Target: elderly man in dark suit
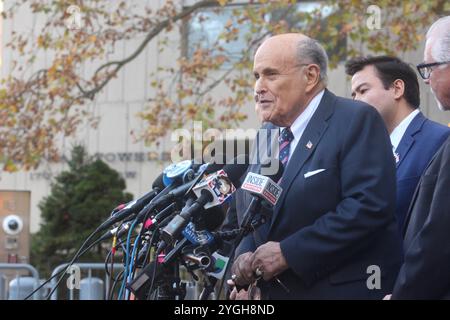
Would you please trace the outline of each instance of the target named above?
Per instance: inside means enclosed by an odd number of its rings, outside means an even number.
[[[392,299],[450,299],[450,139],[449,137],[429,164],[421,178],[412,200],[406,220],[406,226],[404,230],[404,239],[405,261],[400,271],[392,293]],[[450,110],[450,15],[435,22],[427,33],[424,57],[425,62],[417,66],[422,77],[431,89],[441,110]]]
[[[394,219],[395,199],[395,166],[388,134],[381,118],[374,108],[364,103],[338,97],[326,89],[327,56],[323,48],[314,40],[300,34],[284,34],[269,38],[259,47],[255,55],[254,64],[256,112],[267,129],[279,129],[279,157],[285,168],[280,184],[283,192],[268,223],[243,240],[236,252],[236,259],[232,267],[233,284],[244,286],[255,281],[255,270],[262,272],[262,279],[258,283],[263,299],[371,299],[381,298],[390,291],[402,260],[401,241]],[[241,190],[236,195],[236,211],[239,222],[249,202],[248,195]],[[379,283],[371,286],[371,275],[378,277]],[[232,299],[238,297],[236,287],[231,294]],[[249,170],[258,172],[258,165],[252,165]],[[260,133],[259,140],[266,138]]]

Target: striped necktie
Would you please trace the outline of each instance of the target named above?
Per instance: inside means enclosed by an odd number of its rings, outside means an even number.
[[[289,159],[290,148],[290,144],[291,142],[294,138],[293,134],[289,127],[287,127],[283,129],[279,138],[279,158],[285,168],[287,164]]]

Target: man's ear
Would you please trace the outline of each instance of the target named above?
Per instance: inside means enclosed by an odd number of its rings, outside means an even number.
[[[405,86],[404,81],[400,79],[396,79],[393,83],[392,86],[394,90],[394,99],[399,99],[404,96],[405,90]]]
[[[309,92],[313,90],[320,81],[320,69],[318,65],[316,64],[309,64],[305,70],[305,76],[307,83],[306,88],[306,92]]]

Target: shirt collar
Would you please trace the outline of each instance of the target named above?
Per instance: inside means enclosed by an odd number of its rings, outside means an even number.
[[[303,112],[295,119],[290,128],[294,136],[294,140],[299,140],[302,134],[317,108],[324,94],[325,90],[320,91],[310,102]],[[280,127],[281,130],[286,127]]]
[[[418,108],[417,110],[412,111],[409,115],[402,120],[398,126],[394,129],[390,135],[391,145],[392,143],[393,151],[395,151],[396,150],[399,144],[409,125],[419,112]]]

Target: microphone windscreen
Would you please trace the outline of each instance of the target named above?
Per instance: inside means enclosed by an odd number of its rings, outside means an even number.
[[[157,189],[161,190],[165,188],[164,181],[163,183],[163,178],[164,174],[162,172],[154,181],[152,185],[152,189]]]
[[[222,224],[225,218],[225,212],[222,207],[223,206],[215,206],[205,210],[205,211],[201,218],[196,224],[198,230],[203,230],[214,231],[219,228]]]
[[[208,165],[205,171],[206,174],[210,174],[218,171],[224,168],[227,159],[226,158],[225,154],[220,153],[212,157],[208,163]]]
[[[267,159],[269,160],[263,162],[261,165],[261,173],[265,175],[265,176],[269,178],[276,183],[280,180],[283,175],[284,170],[284,166],[280,160],[278,159],[273,159],[271,160]],[[270,174],[264,174],[264,172],[270,172]]]
[[[249,157],[246,153],[245,155],[240,155],[233,159],[232,162],[224,166],[223,169],[226,173],[228,177],[236,188],[238,188],[242,185],[240,179],[247,170],[247,169],[249,165]]]

